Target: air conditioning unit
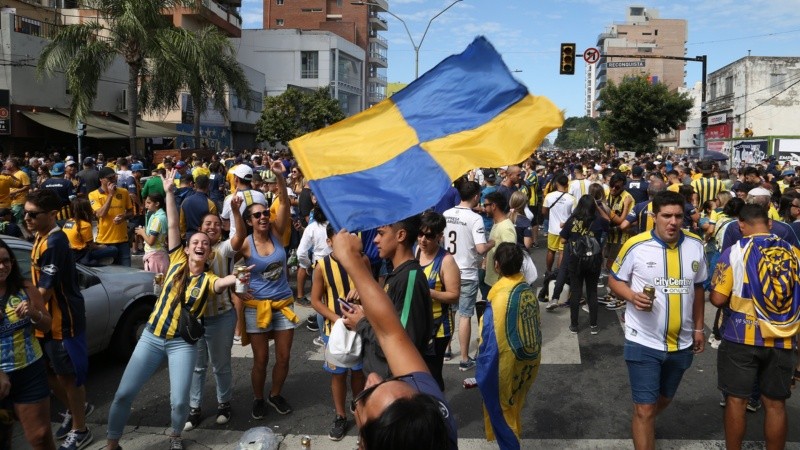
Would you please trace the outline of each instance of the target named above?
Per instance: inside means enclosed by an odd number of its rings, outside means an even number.
[[[118,111],[122,112],[126,112],[128,108],[127,107],[127,89],[123,89],[122,92],[121,97],[118,103]]]

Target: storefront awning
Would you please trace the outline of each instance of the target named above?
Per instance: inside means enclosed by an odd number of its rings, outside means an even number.
[[[165,127],[151,122],[145,121],[141,119],[137,119],[137,137],[165,137],[188,136],[192,136],[192,134]],[[112,114],[112,116],[125,122],[125,126],[127,127],[128,117],[120,114]]]
[[[22,111],[22,115],[46,127],[69,134],[76,134],[76,127],[70,123],[68,117],[58,113]],[[98,139],[127,139],[127,133],[122,134],[98,128],[88,124],[87,127],[87,137]]]

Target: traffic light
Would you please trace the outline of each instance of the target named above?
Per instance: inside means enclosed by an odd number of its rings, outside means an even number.
[[[700,143],[699,134],[693,134],[692,137],[692,143],[693,147],[700,147]]]
[[[708,125],[708,115],[707,111],[701,111],[701,128],[705,129]]]
[[[86,135],[86,124],[81,121],[79,121],[78,120],[76,129],[77,135],[77,136],[82,137]]]
[[[560,70],[560,74],[565,75],[574,75],[575,69],[576,45],[573,43],[561,43],[561,49]]]

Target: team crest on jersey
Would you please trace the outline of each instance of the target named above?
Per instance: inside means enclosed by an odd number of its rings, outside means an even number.
[[[193,288],[190,295],[195,298],[199,297],[200,293],[200,288],[198,287],[194,287],[196,288]]]
[[[115,198],[119,200],[123,199],[122,198],[122,194],[117,193],[116,195],[115,193]]]
[[[539,313],[537,299],[533,292],[527,284],[521,283],[513,288],[509,295],[506,317],[506,339],[510,348],[517,360],[534,360],[539,358],[542,338],[541,334]]]
[[[8,300],[8,306],[14,309],[22,302],[21,298],[17,296],[10,296]]]
[[[50,265],[43,266],[41,269],[42,272],[48,275],[53,276],[58,272],[58,267],[54,265],[50,264]]]
[[[696,273],[699,271],[699,261],[695,261],[692,261],[691,266],[692,271]]]

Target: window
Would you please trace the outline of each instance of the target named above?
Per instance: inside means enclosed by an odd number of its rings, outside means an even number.
[[[284,4],[284,0],[276,0],[276,4],[279,5],[279,6]]]
[[[716,81],[715,81],[710,84],[709,95],[711,100],[712,100],[716,98],[717,90],[717,85]]]
[[[276,19],[276,26],[284,26],[284,19]]]
[[[725,88],[724,95],[729,95],[733,94],[733,76],[729,76],[725,78]]]
[[[322,12],[322,9],[320,8],[303,8],[301,11],[305,13],[310,12]]]
[[[301,51],[301,78],[308,79],[314,79],[318,78],[318,52],[314,51]]]

